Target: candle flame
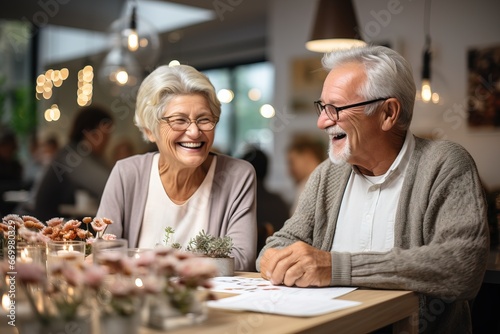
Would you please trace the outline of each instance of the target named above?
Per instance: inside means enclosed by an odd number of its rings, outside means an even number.
[[[24,259],[28,258],[29,252],[28,254],[28,250],[29,249],[25,248],[21,251],[21,260],[26,260]]]
[[[10,298],[6,292],[4,295],[3,293],[1,304],[2,302],[2,307],[5,311],[9,310],[10,305],[11,301]]]

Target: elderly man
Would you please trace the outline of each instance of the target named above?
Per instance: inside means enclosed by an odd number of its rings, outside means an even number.
[[[269,238],[257,261],[257,266],[263,277],[275,284],[304,287],[315,286],[354,286],[385,289],[402,289],[417,291],[420,297],[419,332],[436,333],[463,333],[471,331],[469,302],[476,294],[480,286],[485,268],[489,245],[485,198],[475,164],[470,155],[458,144],[445,141],[430,141],[415,137],[409,132],[416,90],[410,66],[399,54],[389,48],[373,46],[329,53],[323,59],[323,66],[330,71],[324,83],[320,101],[314,102],[319,116],[317,125],[329,135],[329,159],[322,163],[311,175],[293,216],[287,221],[282,229]]]

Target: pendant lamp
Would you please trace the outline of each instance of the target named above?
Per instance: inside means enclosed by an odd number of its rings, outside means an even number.
[[[360,39],[358,25],[352,2],[349,0],[320,0],[317,9],[313,28],[310,40],[306,44],[306,48],[311,51],[324,53],[339,49],[363,46],[367,44]]]

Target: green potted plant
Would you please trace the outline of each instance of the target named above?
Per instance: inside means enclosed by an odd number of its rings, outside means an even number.
[[[231,252],[233,247],[232,239],[228,236],[218,237],[208,234],[203,230],[201,230],[198,235],[191,239],[186,249],[191,252],[214,259],[218,272],[218,276],[234,276],[234,257],[231,256]]]
[[[208,257],[214,260],[215,265],[217,266],[218,276],[234,276],[234,257],[231,256],[231,252],[233,247],[233,243],[231,237],[227,236],[221,237],[217,237],[209,234],[202,230],[189,241],[185,250],[200,256]],[[172,241],[175,230],[171,227],[166,227],[164,231],[163,245],[171,247],[175,249],[182,250],[182,246],[180,243]]]

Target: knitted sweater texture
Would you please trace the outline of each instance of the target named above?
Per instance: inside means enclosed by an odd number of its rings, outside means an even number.
[[[331,251],[339,211],[344,191],[352,169],[350,165],[337,166],[326,160],[311,175],[293,216],[287,221],[282,229],[269,238],[257,261],[258,270],[261,256],[269,248],[281,248],[298,241],[303,241],[319,249],[331,252],[332,266],[331,286],[352,286],[381,289],[410,290],[417,292],[420,298],[419,333],[468,333],[472,331],[469,304],[479,290],[485,270],[489,247],[486,203],[482,186],[472,157],[458,144],[446,141],[433,141],[416,138],[416,145],[407,170],[396,213],[394,228],[394,248],[387,252],[340,253]]]

